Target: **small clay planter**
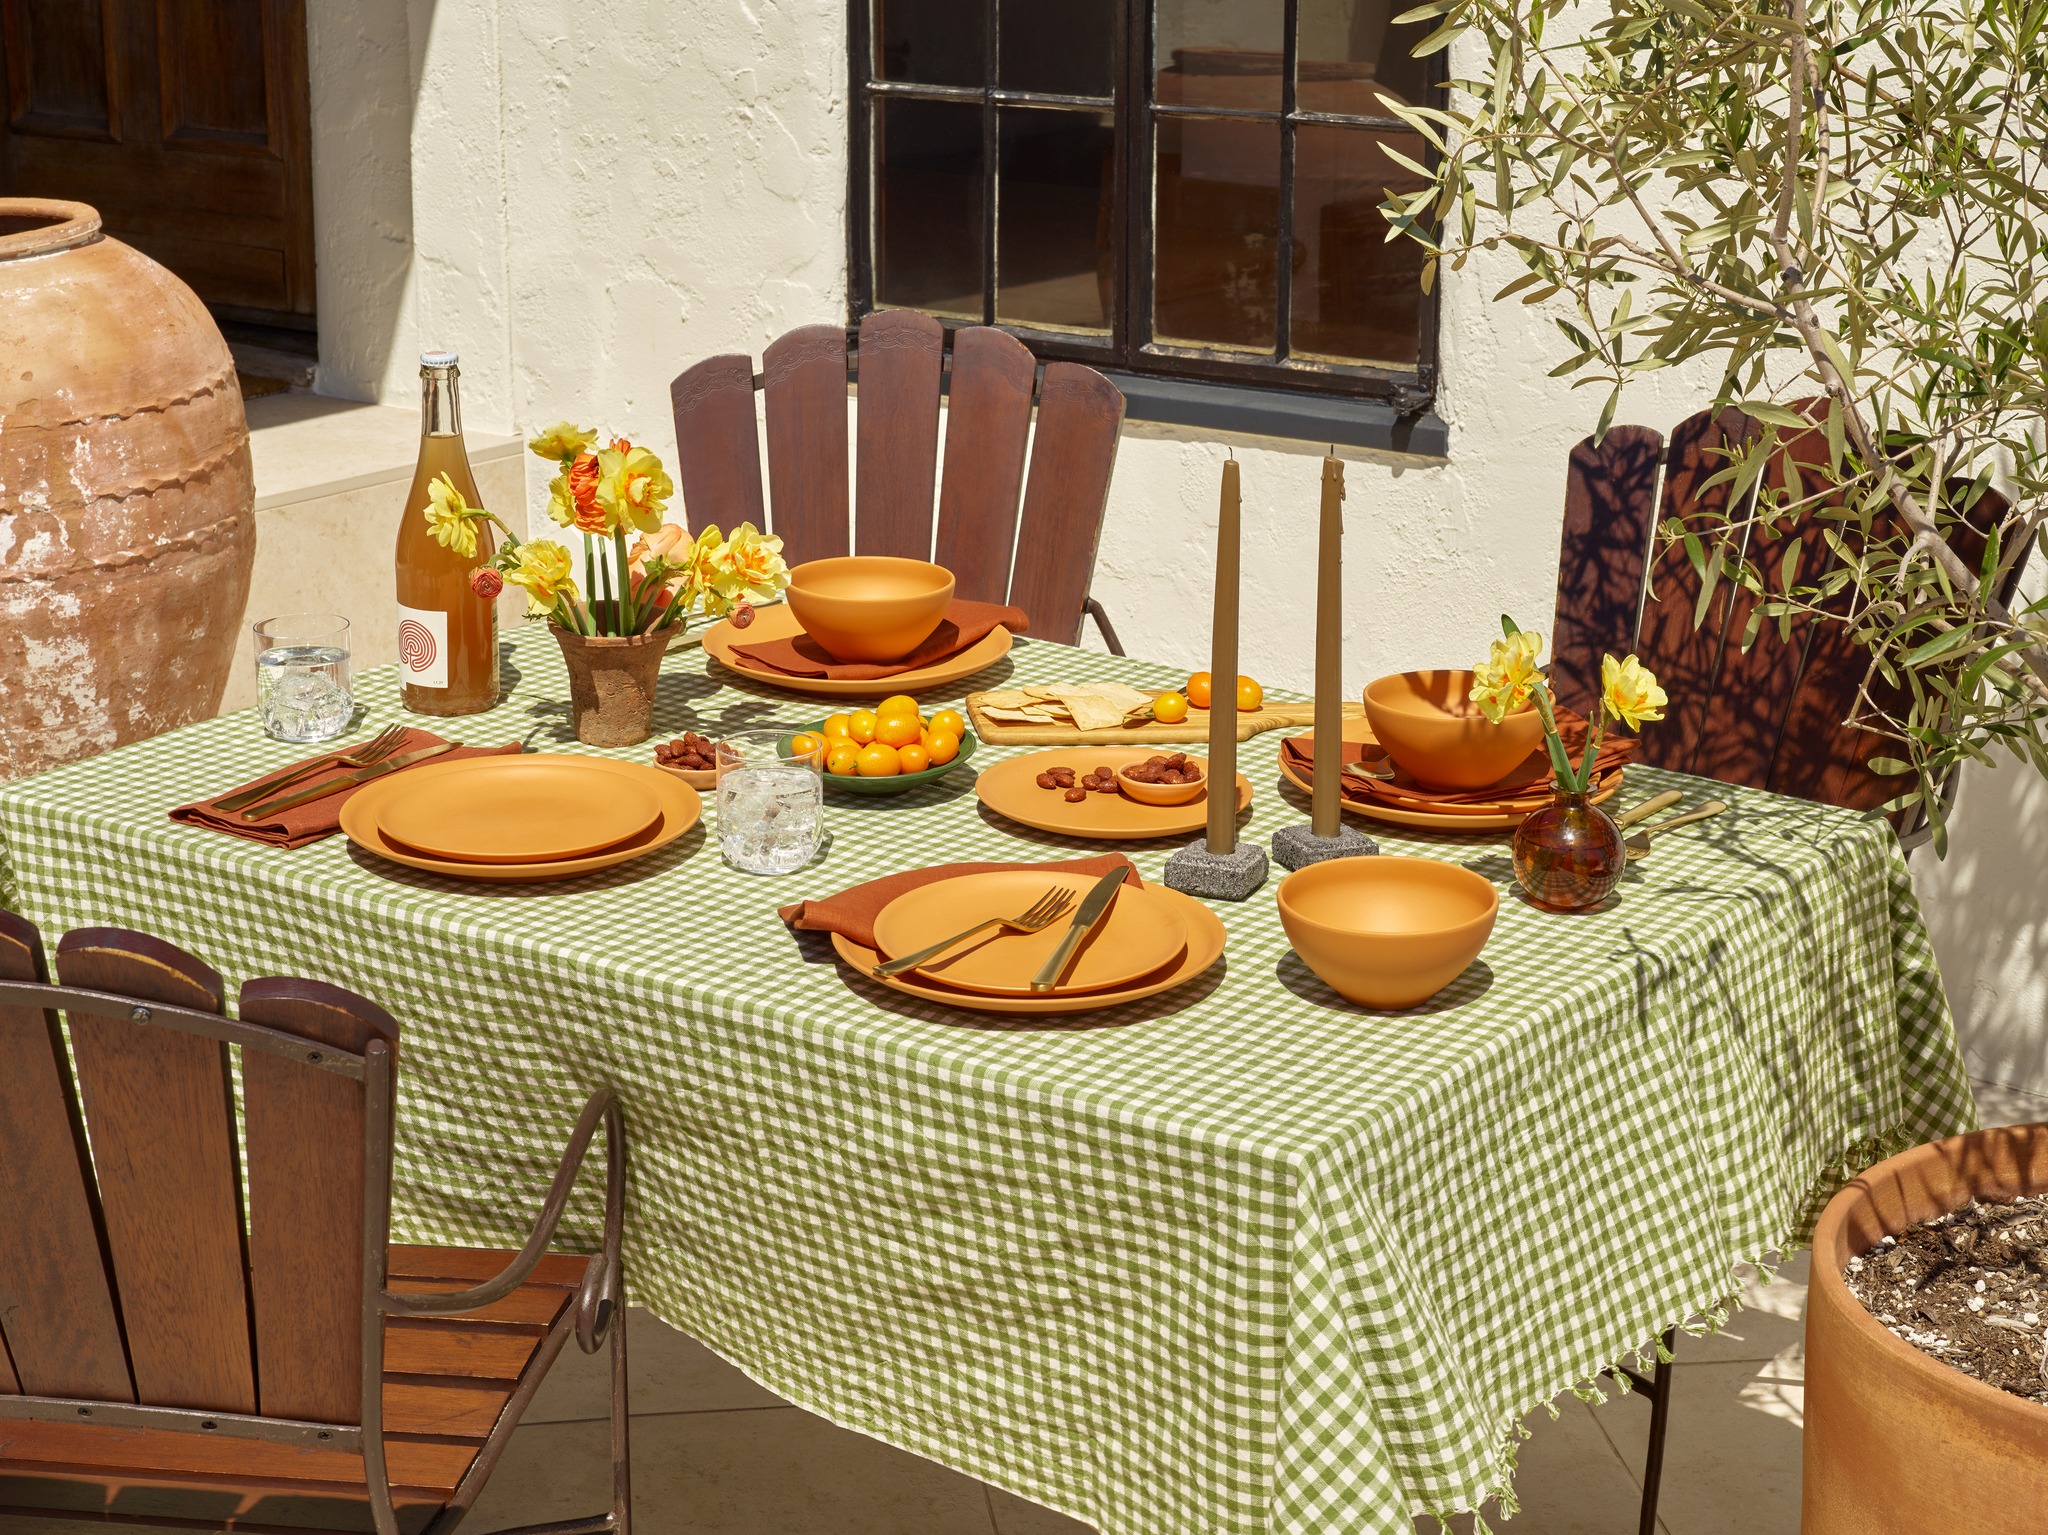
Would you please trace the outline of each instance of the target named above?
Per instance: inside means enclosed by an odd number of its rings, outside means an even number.
[[[577,741],[600,748],[636,745],[650,736],[659,668],[673,633],[667,630],[623,638],[581,636],[551,625],[551,631],[561,647],[569,674],[573,724]]]
[[[1911,1150],[1879,1163],[1835,1195],[1815,1230],[1806,1331],[1801,1535],[1960,1535],[2036,1528],[2048,1501],[2048,1407],[1989,1386],[1916,1349],[1871,1316],[1841,1278],[1846,1262],[1920,1222],[1961,1208],[1979,1197],[1997,1202],[2048,1191],[2048,1124],[1980,1131]]]

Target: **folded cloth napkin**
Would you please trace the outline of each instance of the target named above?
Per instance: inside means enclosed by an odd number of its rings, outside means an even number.
[[[1343,793],[1355,799],[1367,799],[1390,805],[1489,805],[1504,801],[1537,801],[1547,796],[1554,772],[1546,747],[1539,746],[1524,761],[1493,784],[1474,790],[1442,790],[1423,787],[1394,763],[1381,745],[1342,741],[1339,760],[1395,775],[1390,779],[1370,779],[1346,773],[1342,780]],[[1595,782],[1605,779],[1635,756],[1639,744],[1633,736],[1611,733],[1604,737],[1595,760]],[[1304,783],[1313,784],[1313,735],[1290,737],[1282,746],[1283,760]],[[1574,764],[1585,746],[1589,725],[1585,717],[1561,708],[1557,712],[1560,738]]]
[[[905,871],[860,884],[820,900],[801,901],[780,909],[781,918],[795,929],[835,932],[864,947],[875,947],[874,923],[884,908],[900,895],[936,881],[989,872],[1031,870],[1099,877],[1120,866],[1127,871],[1127,882],[1141,885],[1135,866],[1122,854],[1106,854],[1087,858],[1044,863],[988,862],[957,863]]]
[[[219,812],[212,808],[216,802],[283,772],[277,769],[205,799],[180,806],[168,812],[173,821],[219,831],[285,849],[297,848],[339,831],[341,808],[357,790],[351,789],[295,806],[274,817],[253,823],[243,821],[239,811]],[[448,762],[481,756],[518,754],[524,747],[516,741],[500,747],[484,748],[460,747],[432,758],[428,762]],[[289,795],[357,770],[337,765],[281,788],[277,794]],[[443,743],[444,738],[422,729],[411,728],[393,756]],[[305,761],[328,759],[353,748],[342,746]],[[383,775],[370,782],[380,782],[392,775]]]
[[[839,662],[807,634],[753,644],[734,644],[734,651],[755,665],[794,676],[840,680],[876,680],[939,664],[981,642],[998,624],[1017,635],[1028,628],[1028,617],[1016,607],[955,599],[933,633],[908,657],[892,662]]]

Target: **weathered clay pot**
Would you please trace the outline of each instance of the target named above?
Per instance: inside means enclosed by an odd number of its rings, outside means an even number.
[[[219,706],[247,597],[254,554],[254,491],[246,422],[230,353],[207,311],[185,283],[137,251],[101,234],[98,213],[81,203],[0,198],[0,780],[30,773],[207,717]]]
[[[667,631],[624,638],[579,636],[557,627],[550,627],[562,650],[569,675],[573,723],[577,741],[594,746],[615,747],[635,745],[650,736],[659,668],[672,635]]]
[[[1997,1390],[1919,1352],[1876,1321],[1848,1290],[1840,1274],[1847,1260],[1918,1222],[1961,1207],[1978,1195],[2003,1200],[2048,1191],[2048,1124],[1983,1131],[1920,1147],[1879,1163],[1835,1196],[1816,1227],[1806,1326],[1804,1409],[1802,1535],[1953,1535],[2041,1528],[2048,1511],[2048,1407]]]

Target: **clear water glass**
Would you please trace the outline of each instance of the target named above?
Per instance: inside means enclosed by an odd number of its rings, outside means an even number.
[[[266,619],[253,625],[259,708],[266,733],[275,739],[302,744],[334,739],[348,727],[353,714],[348,619],[333,614],[300,614]]]
[[[714,744],[717,828],[722,854],[733,867],[749,873],[782,874],[801,869],[815,857],[823,839],[822,750],[794,754],[785,750],[788,730],[757,730],[737,733]]]

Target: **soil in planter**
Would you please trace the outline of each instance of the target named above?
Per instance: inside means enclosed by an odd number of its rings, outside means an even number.
[[[1882,1325],[1923,1352],[1983,1382],[2028,1400],[2048,1402],[2048,1194],[2005,1203],[1975,1202],[1955,1212],[1915,1226],[1848,1261],[1843,1277],[1848,1288]]]

